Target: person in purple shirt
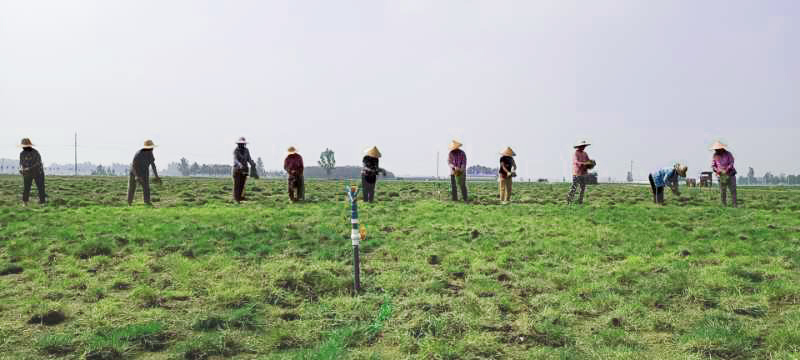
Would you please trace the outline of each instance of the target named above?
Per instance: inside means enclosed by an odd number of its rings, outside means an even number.
[[[721,199],[723,206],[727,206],[727,191],[730,190],[732,199],[732,207],[737,207],[736,175],[737,173],[734,164],[735,160],[733,155],[727,149],[728,146],[718,141],[712,145],[711,149],[715,152],[712,158],[712,170],[719,178],[721,193]]]
[[[448,162],[451,172],[451,195],[453,201],[458,201],[458,189],[460,188],[464,202],[468,204],[468,193],[466,183],[466,178],[467,158],[465,152],[459,148],[464,145],[454,139],[450,144],[449,147],[450,152],[448,158]]]

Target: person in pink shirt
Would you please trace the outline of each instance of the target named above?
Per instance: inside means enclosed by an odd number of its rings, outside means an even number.
[[[734,164],[735,160],[733,155],[726,149],[727,145],[722,144],[719,140],[712,145],[711,149],[715,152],[712,158],[712,170],[719,178],[721,193],[721,199],[723,206],[727,206],[727,191],[730,190],[732,199],[732,207],[737,207],[736,175],[737,173]]]
[[[572,205],[577,188],[580,187],[580,192],[578,200],[579,205],[583,203],[584,196],[588,174],[588,170],[594,166],[595,162],[589,158],[588,154],[584,151],[587,146],[592,145],[584,140],[573,146],[576,150],[574,154],[572,163],[573,167],[573,180],[571,188],[567,198],[567,203]]]

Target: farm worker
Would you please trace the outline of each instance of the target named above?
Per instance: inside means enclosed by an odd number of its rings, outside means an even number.
[[[290,200],[293,202],[304,200],[304,165],[302,156],[296,152],[296,148],[292,146],[288,148],[288,154],[284,162],[284,169],[288,175],[288,188]]]
[[[451,195],[453,201],[458,201],[458,189],[460,188],[464,202],[468,203],[468,193],[466,183],[467,158],[465,152],[459,148],[464,145],[455,140],[452,140],[448,147],[450,151],[448,158],[448,162],[451,172]]]
[[[22,196],[23,206],[27,206],[29,199],[33,181],[36,183],[40,204],[46,204],[45,181],[44,169],[40,155],[29,138],[23,138],[18,146],[22,148],[20,155],[20,164],[19,171],[23,178],[23,192]]]
[[[727,150],[727,146],[719,141],[716,141],[711,148],[714,152],[712,159],[712,170],[718,175],[721,192],[721,199],[723,206],[727,206],[727,192],[730,188],[732,199],[732,206],[737,208],[736,171],[734,164],[734,156]]]
[[[585,140],[583,140],[574,145],[575,151],[572,162],[573,168],[573,182],[567,198],[567,203],[572,205],[577,188],[580,187],[580,192],[578,201],[579,205],[583,203],[584,196],[588,174],[588,170],[594,167],[595,161],[591,160],[585,150],[591,144]]]
[[[516,176],[516,171],[517,167],[513,157],[516,155],[510,147],[506,147],[503,151],[500,152],[500,164],[498,182],[499,180],[500,200],[505,203],[511,201],[512,185],[512,178]]]
[[[234,183],[233,192],[233,199],[238,203],[245,200],[244,191],[246,182],[248,175],[252,176],[255,180],[259,178],[256,169],[256,164],[252,159],[246,146],[248,143],[245,137],[240,137],[236,142],[237,146],[233,153],[233,158],[234,162],[232,175]],[[252,174],[249,173],[252,167]]]
[[[150,198],[149,168],[151,166],[155,177],[154,182],[159,184],[161,180],[157,173],[153,151],[156,146],[152,140],[146,140],[143,146],[135,155],[130,168],[128,190],[128,206],[132,205],[133,200],[136,189],[137,183],[141,184],[145,204],[152,205]]]
[[[362,160],[363,165],[361,174],[362,176],[363,200],[366,202],[373,202],[378,174],[386,175],[386,170],[379,168],[379,159],[382,155],[376,146],[369,148],[364,151],[365,155]]]
[[[668,185],[676,196],[680,196],[679,187],[679,177],[686,177],[688,167],[680,164],[675,164],[673,167],[663,168],[654,172],[649,175],[649,181],[650,183],[654,201],[657,204],[664,205],[664,187]]]

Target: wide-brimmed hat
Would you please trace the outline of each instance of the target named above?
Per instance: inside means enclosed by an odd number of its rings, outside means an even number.
[[[34,145],[29,138],[24,138],[20,141],[22,142],[18,145],[16,146],[23,148],[29,148],[34,146]]]
[[[294,146],[290,146],[287,150],[287,152],[289,155],[294,154],[297,152],[295,147]]]
[[[142,148],[145,149],[152,149],[156,147],[158,145],[155,145],[153,141],[148,139],[149,140],[145,140]]]
[[[452,140],[450,144],[448,146],[449,149],[452,150],[458,149],[464,145],[456,140]]]
[[[505,149],[500,152],[500,155],[507,156],[516,156],[516,154],[510,147],[506,147]]]
[[[574,145],[574,148],[584,147],[592,145],[586,140],[582,140],[578,142]]]
[[[681,163],[676,163],[674,167],[674,168],[677,172],[679,176],[684,177],[686,177],[688,170],[688,166],[680,164]]]
[[[720,142],[721,141],[717,141],[711,146],[711,150],[715,150],[726,149],[727,147],[727,145]]]
[[[376,146],[374,146],[365,150],[364,149],[364,154],[371,157],[375,158],[379,158],[382,156],[380,152]]]
[[[245,137],[240,137],[236,142],[236,144],[248,144],[248,142]]]

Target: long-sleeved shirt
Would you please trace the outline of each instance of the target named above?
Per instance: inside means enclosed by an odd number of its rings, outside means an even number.
[[[466,171],[467,165],[467,159],[466,155],[464,151],[460,149],[455,149],[450,152],[448,158],[448,163],[451,170],[451,174],[454,174],[456,170],[460,170],[462,173]]]
[[[284,162],[284,170],[291,176],[302,176],[304,171],[304,167],[303,160],[301,155],[294,153],[296,154],[291,154],[287,156]]]
[[[734,168],[734,164],[735,160],[733,155],[727,150],[720,154],[714,154],[712,158],[712,168],[715,173],[719,175],[723,171],[728,175],[732,176],[736,174],[736,169]]]
[[[362,168],[362,174],[369,183],[376,183],[378,173],[383,172],[383,171],[379,166],[379,159],[369,156],[365,156],[362,160],[363,167]]]
[[[672,187],[673,185],[678,183],[679,176],[677,172],[674,168],[663,168],[651,173],[653,181],[656,187],[663,187],[669,185]]]
[[[256,168],[255,162],[253,161],[247,148],[242,146],[238,146],[233,153],[234,166],[233,164],[234,171],[239,171],[243,173],[247,174],[249,169],[248,164],[254,168]]]
[[[136,177],[141,178],[149,177],[149,167],[152,167],[154,174],[158,177],[157,173],[154,156],[152,150],[142,149],[137,151],[132,162],[131,167],[131,173],[135,175]]]
[[[25,148],[20,154],[20,169],[24,171],[24,175],[37,175],[44,170],[42,165],[41,157],[37,150],[32,148]]]
[[[587,166],[582,164],[590,160],[588,154],[584,151],[580,150],[576,150],[573,156],[573,176],[580,176],[587,175],[588,171],[586,167]]]
[[[502,156],[500,159],[500,166],[499,173],[502,178],[506,178],[509,174],[512,171],[516,170],[516,164],[514,158],[510,156]],[[505,170],[506,169],[510,172],[506,172]]]

